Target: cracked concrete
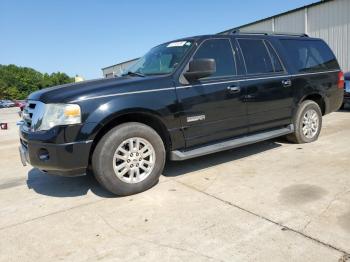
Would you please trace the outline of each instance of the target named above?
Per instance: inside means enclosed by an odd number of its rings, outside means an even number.
[[[342,191],[336,194],[333,199],[331,199],[325,209],[320,212],[321,213],[317,215],[316,218],[321,216],[329,210],[329,209],[335,201],[336,201],[342,196],[348,193],[350,193],[350,190],[342,190]],[[314,218],[308,221],[303,228],[302,232],[305,232],[308,226],[313,222]]]
[[[90,177],[66,178],[49,176],[29,167],[21,167],[17,152],[17,131],[15,125],[17,117],[13,109],[0,110],[1,117],[10,122],[10,130],[0,132],[0,215],[0,261],[97,261],[306,261],[348,261],[350,250],[350,170],[349,166],[350,144],[350,112],[337,112],[325,117],[323,130],[320,139],[316,143],[301,145],[288,144],[282,138],[183,162],[169,162],[159,184],[147,192],[130,197],[116,198],[105,191]]]

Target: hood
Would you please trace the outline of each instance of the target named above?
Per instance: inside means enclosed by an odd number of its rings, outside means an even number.
[[[111,78],[91,80],[75,83],[66,84],[43,89],[35,92],[29,95],[28,100],[40,101],[44,103],[67,103],[72,101],[77,100],[82,97],[98,96],[102,95],[113,94],[121,92],[126,92],[140,90],[144,90],[148,88],[154,88],[155,84],[154,82],[158,79],[164,79],[164,76],[154,76],[138,77],[124,76],[126,77]]]

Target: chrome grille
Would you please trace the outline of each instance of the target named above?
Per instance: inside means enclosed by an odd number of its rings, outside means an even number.
[[[39,126],[43,117],[45,109],[45,104],[41,102],[37,101],[28,101],[24,109],[23,110],[22,117],[24,122],[23,126],[27,129],[31,131],[36,131]]]
[[[29,128],[31,127],[32,120],[34,111],[36,106],[36,103],[32,101],[28,101],[28,102],[23,111],[22,116],[22,117],[24,121],[24,125]]]

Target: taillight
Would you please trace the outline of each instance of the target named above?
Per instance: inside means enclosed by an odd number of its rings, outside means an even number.
[[[344,78],[344,74],[341,70],[338,74],[338,88],[340,89],[344,89],[345,82]]]

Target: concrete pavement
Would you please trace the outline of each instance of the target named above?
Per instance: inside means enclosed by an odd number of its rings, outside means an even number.
[[[22,167],[17,153],[18,139],[16,124],[17,117],[14,109],[0,109],[0,120],[10,122],[10,130],[0,132],[0,261],[94,261],[98,260],[107,261],[346,261],[350,247],[350,111],[337,112],[325,117],[323,130],[318,141],[311,144],[298,145],[290,144],[282,139],[273,140],[183,162],[168,162],[160,183],[149,191],[130,197],[116,198],[102,189],[92,177],[66,178],[46,175],[30,167]]]

